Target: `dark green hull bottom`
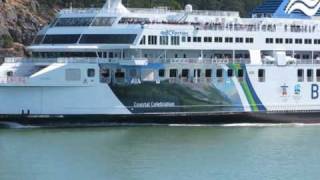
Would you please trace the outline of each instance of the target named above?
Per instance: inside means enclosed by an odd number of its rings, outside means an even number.
[[[188,124],[204,124],[213,125],[230,124],[253,123],[265,123],[269,124],[288,123],[293,123],[316,124],[320,123],[320,112],[277,112],[272,113],[260,112],[256,113],[250,112],[244,112],[240,113],[230,113],[208,114],[190,114],[168,115],[161,115],[157,114],[147,115],[77,115],[55,116],[22,116],[0,115],[0,127],[25,126],[31,126],[53,128],[90,127],[119,126],[129,126],[152,125]]]

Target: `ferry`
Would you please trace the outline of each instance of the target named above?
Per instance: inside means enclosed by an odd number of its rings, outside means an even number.
[[[157,7],[149,9],[138,9],[126,8],[120,0],[108,0],[102,8],[77,9],[73,8],[64,9],[59,12],[53,22],[38,32],[32,45],[28,47],[29,57],[7,58],[0,67],[0,122],[15,122],[23,124],[98,124],[102,123],[111,124],[135,123],[142,124],[187,124],[191,123],[208,124],[241,123],[320,123],[320,35],[320,2],[311,0],[267,0],[254,10],[251,18],[241,18],[238,12],[226,11],[210,11],[194,10],[192,5],[186,5],[184,10],[171,10],[166,7]]]

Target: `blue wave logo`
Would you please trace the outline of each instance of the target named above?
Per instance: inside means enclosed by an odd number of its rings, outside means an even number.
[[[302,11],[305,15],[310,16],[314,16],[318,11],[320,7],[320,0],[290,0],[288,4],[285,9],[285,11],[287,14],[291,14],[293,11],[298,10]]]

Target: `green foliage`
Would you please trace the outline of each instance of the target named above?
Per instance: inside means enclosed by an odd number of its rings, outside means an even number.
[[[13,47],[13,40],[11,36],[9,35],[2,35],[0,42],[2,42],[0,44],[1,44],[3,48],[9,48]]]

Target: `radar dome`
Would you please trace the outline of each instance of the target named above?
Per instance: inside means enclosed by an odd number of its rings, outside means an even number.
[[[191,4],[187,4],[185,7],[185,11],[188,12],[192,12],[193,10],[193,8]]]

